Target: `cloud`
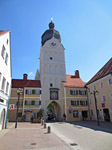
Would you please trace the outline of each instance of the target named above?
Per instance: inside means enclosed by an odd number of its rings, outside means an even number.
[[[29,77],[34,75],[34,73],[33,72],[29,72],[28,77],[29,75]]]

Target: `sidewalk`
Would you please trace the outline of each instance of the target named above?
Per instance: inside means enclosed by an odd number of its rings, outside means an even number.
[[[79,122],[74,122],[70,124],[72,124],[81,126],[89,128],[96,130],[98,130],[106,132],[112,133],[112,122],[105,122],[101,121],[100,124],[100,125],[99,127],[97,121],[81,121]]]
[[[18,125],[16,129],[15,128],[14,123],[8,123],[8,129],[4,129],[3,131],[0,131],[0,150],[34,150],[32,149],[39,150],[72,150],[72,148],[63,141],[56,135],[52,132],[52,128],[51,131],[51,133],[47,133],[47,127],[46,129],[40,124],[22,123],[18,123]]]

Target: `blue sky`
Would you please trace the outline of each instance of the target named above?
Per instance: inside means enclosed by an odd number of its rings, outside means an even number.
[[[61,40],[63,45],[65,49],[66,71],[67,74],[74,74],[74,70],[79,70],[81,79],[86,82],[91,79],[91,78],[112,56],[112,1],[110,0],[55,0],[57,1],[49,0],[0,0],[0,30],[11,30],[11,48],[12,70],[12,78],[18,79],[23,77],[24,72],[25,73],[29,74],[29,79],[34,79],[37,68],[39,68],[39,62],[41,42],[41,35],[48,29],[48,25],[50,21],[51,16],[53,17],[53,21],[55,24],[55,29],[59,31],[61,36]]]

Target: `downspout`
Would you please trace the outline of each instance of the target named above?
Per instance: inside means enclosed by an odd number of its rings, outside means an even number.
[[[67,121],[67,109],[66,96],[66,88],[64,86],[64,92],[65,98],[64,96],[65,100],[65,109],[66,119]]]

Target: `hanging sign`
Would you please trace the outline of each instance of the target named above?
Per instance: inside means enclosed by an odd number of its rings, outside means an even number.
[[[10,110],[13,110],[14,108],[14,104],[10,104],[9,107]]]

